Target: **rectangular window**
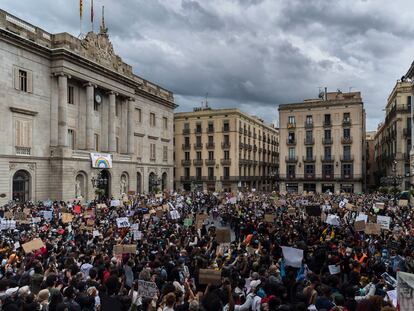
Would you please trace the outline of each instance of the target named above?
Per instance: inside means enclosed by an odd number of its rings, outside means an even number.
[[[202,159],[202,155],[201,151],[197,151],[196,154],[196,158],[197,160],[201,160]]]
[[[168,129],[168,121],[167,117],[163,117],[163,129],[166,130]]]
[[[343,155],[345,160],[349,160],[351,157],[351,146],[347,145],[345,146],[343,146]]]
[[[156,159],[156,144],[152,143],[150,145],[150,159],[151,161],[155,161]]]
[[[323,165],[323,174],[325,178],[332,178],[333,176],[333,166],[330,164],[326,164],[328,165]]]
[[[329,114],[325,114],[324,116],[324,120],[325,124],[329,125],[331,122],[331,115]]]
[[[15,147],[31,148],[32,140],[32,122],[29,120],[16,120],[15,125]]]
[[[294,159],[295,157],[295,148],[293,147],[289,148],[288,151],[289,159]]]
[[[230,175],[230,168],[228,167],[223,167],[223,176],[225,177],[229,177]]]
[[[184,174],[185,178],[189,178],[190,176],[190,168],[189,167],[185,167],[184,170]]]
[[[306,147],[306,158],[310,160],[311,159],[313,158],[313,147]]]
[[[288,165],[287,168],[287,173],[288,177],[293,178],[291,177],[295,177],[295,167],[297,166],[293,165]]]
[[[208,167],[208,175],[209,179],[210,179],[214,177],[214,167]]]
[[[289,132],[288,135],[288,143],[294,143],[295,141],[295,132]]]
[[[196,136],[196,144],[197,146],[201,146],[202,142],[201,141],[201,136]]]
[[[190,138],[189,137],[185,137],[184,139],[185,143],[185,146],[189,146],[190,144]]]
[[[164,162],[168,161],[168,146],[163,146],[163,160]]]
[[[136,117],[136,122],[140,123],[142,122],[142,118],[141,109],[137,108],[135,108],[135,112],[136,116],[135,119]]]
[[[214,160],[214,151],[209,151],[208,154],[208,160]]]
[[[150,113],[150,125],[151,127],[155,127],[156,125],[156,120],[155,115],[154,113]]]
[[[314,174],[314,165],[312,164],[307,164],[304,166],[304,170],[305,174],[309,175],[310,174]]]
[[[196,126],[196,133],[202,133],[202,127],[201,123],[197,123]]]
[[[342,174],[344,178],[350,178],[352,175],[352,164],[342,164]]]
[[[325,140],[330,140],[331,138],[331,131],[332,130],[328,129],[324,131],[324,136]]]
[[[28,75],[27,71],[21,70],[19,70],[19,87],[20,91],[27,92],[28,90]]]
[[[99,136],[98,134],[94,134],[94,149],[95,151],[99,151]]]
[[[74,104],[74,87],[72,86],[68,86],[68,103],[70,104]]]
[[[142,158],[143,142],[143,137],[136,136],[136,152],[137,158],[141,159]]]
[[[346,122],[350,122],[350,114],[351,113],[347,112],[343,114],[343,121]]]
[[[189,123],[184,123],[184,129],[189,129]]]
[[[224,153],[224,159],[229,160],[230,158],[230,154],[228,150],[225,150]]]
[[[306,131],[306,137],[305,137],[307,142],[311,142],[313,137],[313,135],[312,131]]]
[[[288,123],[291,124],[295,124],[295,116],[288,116]]]
[[[344,128],[343,131],[343,138],[348,139],[350,138],[350,128]]]
[[[199,179],[202,177],[202,168],[200,167],[196,167],[196,178]]]
[[[188,160],[186,161],[190,160],[190,152],[185,152],[185,160]]]
[[[411,96],[407,96],[407,110],[410,111],[411,111]]]
[[[226,132],[230,131],[229,121],[225,120],[227,121],[223,121],[223,131]]]
[[[312,125],[313,124],[313,120],[312,115],[307,115],[306,118],[306,124],[308,125]]]
[[[229,135],[224,135],[223,138],[225,144],[229,144]]]
[[[214,137],[212,136],[208,136],[208,142],[209,144],[213,144],[214,140]]]
[[[74,150],[75,148],[75,135],[74,130],[70,129],[68,129],[68,145],[69,149],[70,149]]]
[[[209,122],[208,125],[208,132],[214,132],[214,126],[213,122]]]
[[[331,158],[331,147],[326,146],[324,149],[324,157],[326,160],[330,160]]]

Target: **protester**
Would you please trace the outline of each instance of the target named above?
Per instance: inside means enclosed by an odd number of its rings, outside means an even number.
[[[64,310],[199,311],[324,310],[328,311],[395,310],[395,295],[397,271],[414,272],[414,229],[411,220],[414,215],[408,202],[399,202],[379,194],[301,194],[242,192],[236,194],[201,192],[166,192],[155,195],[124,195],[118,199],[98,200],[90,202],[11,202],[1,208],[0,269],[0,300],[2,310]]]

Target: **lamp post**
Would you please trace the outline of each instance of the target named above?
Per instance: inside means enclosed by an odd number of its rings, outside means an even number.
[[[392,170],[393,174],[394,175],[390,176],[381,177],[380,181],[382,185],[388,186],[392,186],[393,188],[393,197],[394,205],[396,204],[396,200],[397,186],[401,184],[403,177],[401,176],[397,176],[397,172],[396,168],[397,162],[395,159],[392,164]]]

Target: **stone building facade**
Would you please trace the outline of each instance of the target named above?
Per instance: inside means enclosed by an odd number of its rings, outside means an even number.
[[[401,177],[401,183],[398,187],[403,190],[410,190],[410,152],[412,145],[411,137],[412,123],[411,115],[412,105],[412,83],[409,81],[404,81],[398,80],[388,98],[385,110],[386,113],[385,120],[379,124],[375,137],[375,157],[376,167],[375,176],[376,174],[377,187],[381,186],[380,181],[381,177],[392,176],[396,175]]]
[[[121,192],[135,191],[141,193],[163,188],[170,190],[173,186],[173,113],[175,106],[172,93],[134,74],[131,67],[115,54],[103,22],[99,33],[90,32],[81,40],[67,33],[51,34],[4,11],[0,11],[0,133],[0,204],[15,198],[22,200],[43,200],[47,199],[68,200],[76,198],[91,199],[95,197],[95,190],[90,180],[99,177],[107,181],[104,190],[107,195],[120,196]],[[91,153],[103,153],[112,160],[112,169],[96,169],[91,166]]]
[[[279,105],[280,163],[279,167],[280,173],[280,190],[284,191],[300,193],[304,191],[321,192],[362,192],[365,170],[365,112],[360,92],[345,93],[324,91],[319,99],[310,99],[300,103],[296,103]]]
[[[259,191],[267,191],[277,189],[277,184],[279,144],[278,130],[272,126],[267,125],[260,119],[242,112],[238,109],[225,109],[197,108],[190,112],[176,113],[174,118],[175,140],[175,185],[177,189],[195,189],[217,191],[231,191],[255,189]]]

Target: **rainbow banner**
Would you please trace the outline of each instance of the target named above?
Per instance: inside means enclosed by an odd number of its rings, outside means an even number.
[[[111,154],[93,153],[89,154],[91,155],[92,166],[93,168],[108,169],[112,168],[112,158]]]

